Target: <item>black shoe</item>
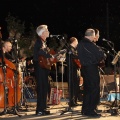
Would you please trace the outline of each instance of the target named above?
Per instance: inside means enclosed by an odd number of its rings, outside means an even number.
[[[81,113],[83,116],[85,112],[81,111]]]
[[[80,105],[79,104],[71,104],[71,107],[75,107]]]
[[[40,111],[35,113],[37,114],[35,115],[41,116],[45,115],[45,112],[44,111]]]
[[[83,113],[83,115],[91,117],[101,117],[101,114],[97,114],[96,112],[87,112],[89,113],[85,112],[87,113]]]
[[[75,103],[76,106],[79,106],[81,104]]]
[[[44,113],[47,115],[51,114],[50,113],[50,111],[44,110]]]
[[[48,105],[47,108],[50,108]]]
[[[72,107],[75,107],[80,105],[78,104],[73,102],[69,103],[71,102],[67,103]]]
[[[36,112],[36,115],[41,116],[45,115],[49,115],[50,113],[50,111],[47,111],[46,110],[42,111]]]

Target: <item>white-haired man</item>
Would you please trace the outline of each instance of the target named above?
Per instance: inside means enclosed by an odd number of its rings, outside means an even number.
[[[35,43],[34,48],[34,52],[33,59],[35,72],[35,76],[37,84],[37,100],[36,115],[46,115],[50,114],[50,111],[45,110],[47,109],[47,101],[48,85],[48,80],[49,70],[44,68],[40,66],[39,61],[39,56],[43,56],[47,58],[54,59],[51,57],[53,56],[49,54],[48,48],[46,44],[46,38],[50,37],[49,36],[49,33],[47,25],[41,25],[37,27],[36,32],[38,36],[38,38]]]

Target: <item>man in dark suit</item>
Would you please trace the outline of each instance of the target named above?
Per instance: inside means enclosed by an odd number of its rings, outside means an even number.
[[[94,44],[95,34],[95,33],[94,29],[90,29],[92,28],[86,30],[84,38],[80,41],[77,48],[78,52],[79,60],[80,58],[81,68],[81,72],[83,79],[83,85],[84,91],[83,96],[82,113],[83,114],[87,116],[98,117],[100,117],[100,115],[96,113],[96,111],[95,110],[98,103],[97,102],[100,96],[100,79],[99,70],[98,66],[101,61],[105,58],[103,51],[99,48],[101,47],[96,46],[96,44]]]
[[[47,109],[47,101],[48,85],[48,80],[49,70],[40,66],[39,61],[39,56],[44,56],[46,58],[51,58],[49,59],[53,60],[53,56],[49,54],[49,50],[46,44],[46,40],[49,36],[48,26],[46,25],[42,25],[38,26],[36,30],[38,37],[38,38],[35,43],[34,48],[33,63],[34,64],[35,76],[37,84],[37,100],[36,115],[46,115],[50,114],[50,111],[45,110]]]

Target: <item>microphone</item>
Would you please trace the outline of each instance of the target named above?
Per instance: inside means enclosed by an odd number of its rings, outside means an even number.
[[[102,40],[106,42],[112,43],[112,41],[109,41],[104,38]]]
[[[107,41],[104,37],[102,40],[106,42],[108,42],[108,39]]]
[[[50,37],[58,37],[62,35],[60,35],[50,35]]]
[[[111,52],[107,49],[103,47],[100,47],[103,51],[105,54],[111,54],[109,55],[113,56]]]

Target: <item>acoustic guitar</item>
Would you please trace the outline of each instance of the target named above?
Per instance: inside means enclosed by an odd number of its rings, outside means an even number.
[[[43,68],[48,69],[50,70],[52,65],[58,61],[60,53],[61,54],[67,53],[65,52],[68,50],[65,49],[61,50],[56,54],[52,56],[54,56],[53,60],[50,59],[52,58],[46,58],[46,57],[41,55],[40,57],[39,55],[39,59],[38,57],[39,61],[39,65]]]
[[[78,68],[81,68],[81,64],[79,59],[73,59],[74,62]],[[101,68],[105,67],[105,61],[103,60],[97,65]]]

